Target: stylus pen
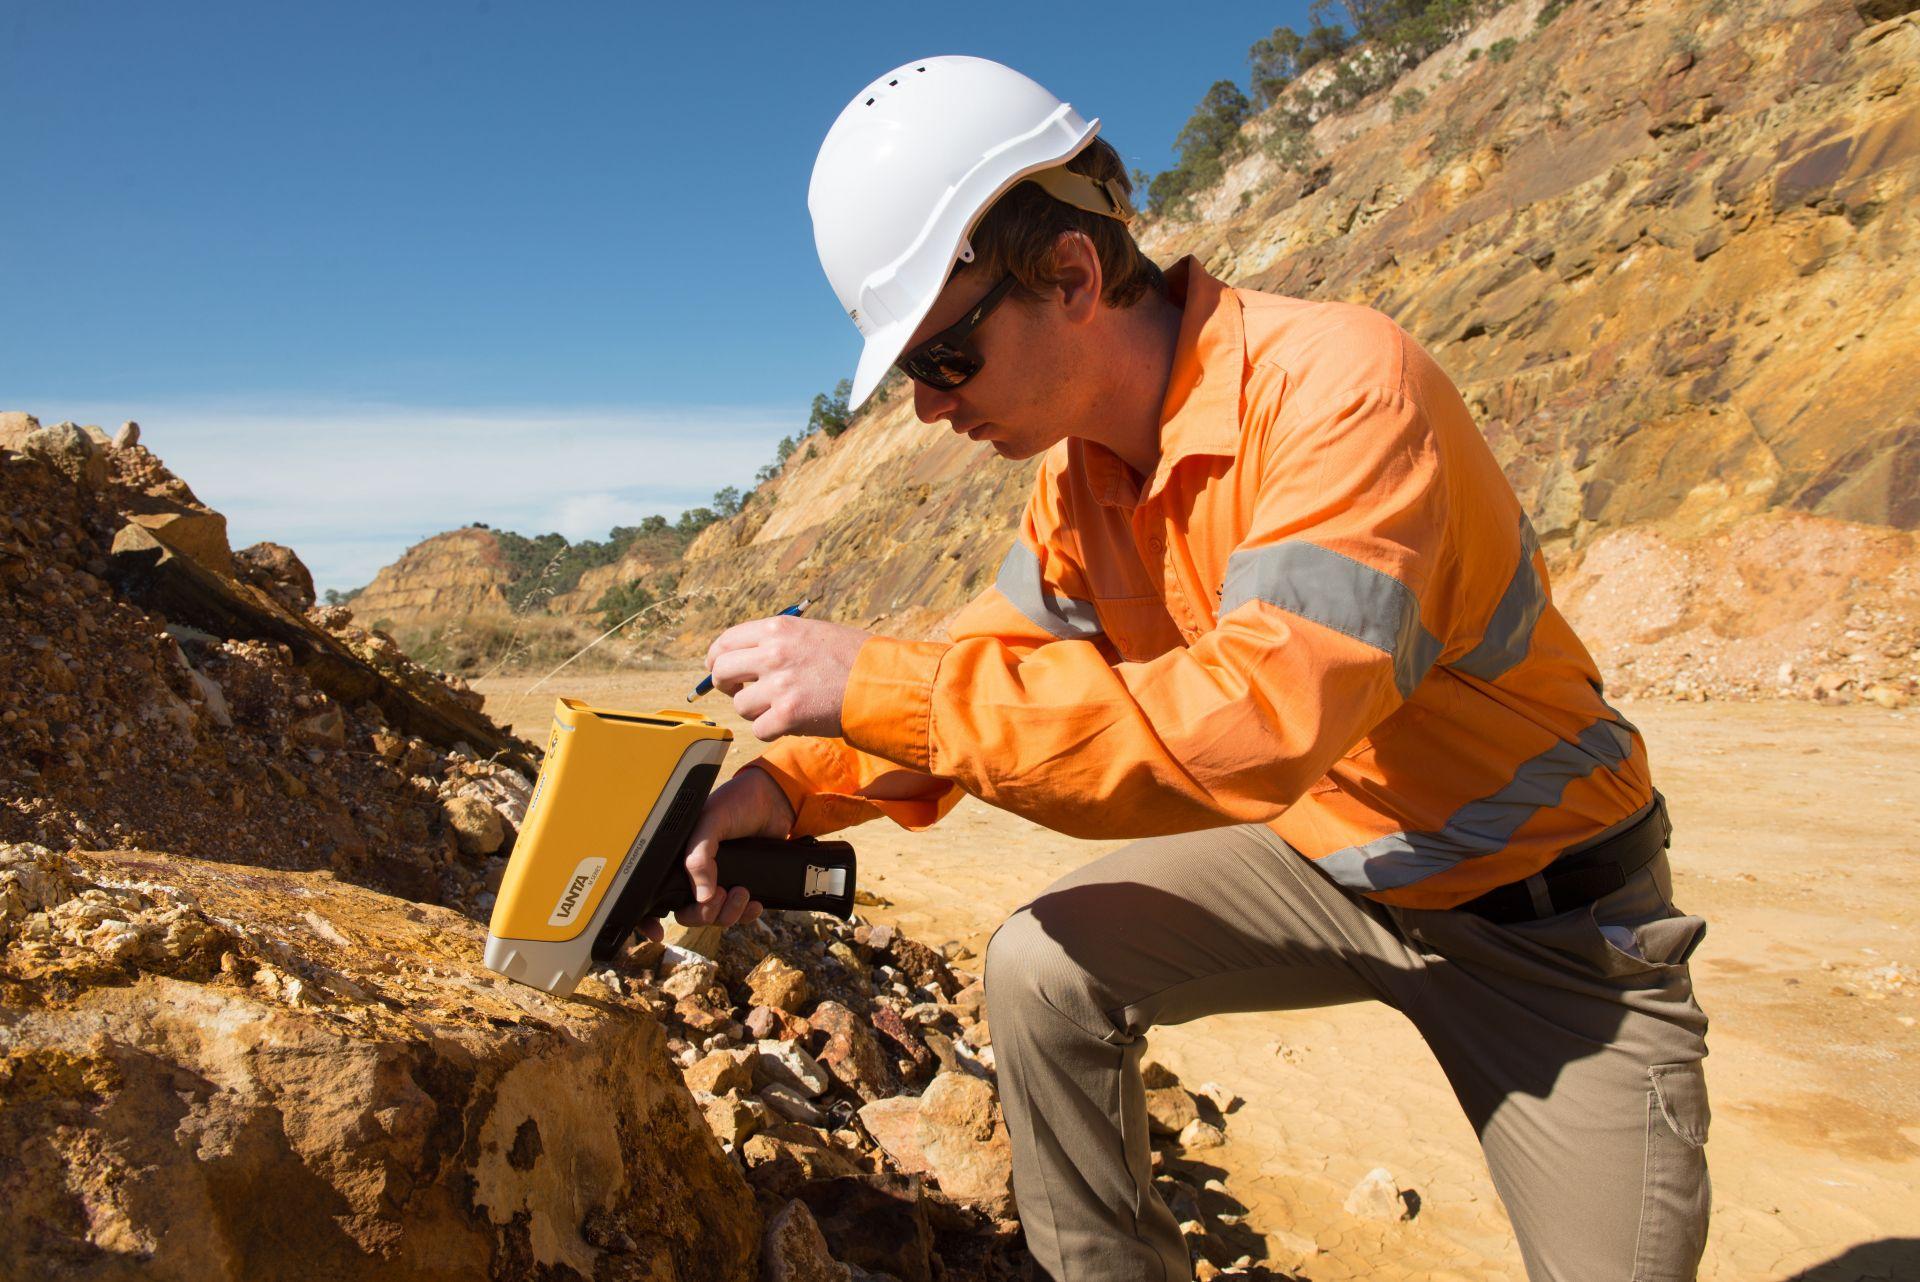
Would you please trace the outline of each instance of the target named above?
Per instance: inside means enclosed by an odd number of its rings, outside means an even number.
[[[714,688],[711,674],[703,677],[690,694],[687,701],[691,702]],[[810,599],[803,600],[779,612],[780,616],[799,616],[810,604]]]

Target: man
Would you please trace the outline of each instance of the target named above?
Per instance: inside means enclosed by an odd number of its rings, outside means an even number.
[[[1686,962],[1705,925],[1672,906],[1664,817],[1639,733],[1604,701],[1596,666],[1552,603],[1540,551],[1515,497],[1448,378],[1402,330],[1370,309],[1229,289],[1188,258],[1163,274],[1134,247],[1120,159],[1069,106],[997,63],[955,58],[908,64],[856,96],[822,145],[809,198],[823,265],[866,339],[852,398],[858,405],[895,361],[913,380],[916,411],[1013,458],[1046,457],[998,582],[957,616],[948,641],[893,640],[824,621],[777,617],[731,628],[712,643],[708,667],[770,750],[710,798],[687,861],[703,898],[681,920],[730,924],[758,913],[743,890],[714,887],[713,843],[734,836],[821,833],[884,814],[913,829],[933,822],[965,792],[1073,835],[1142,838],[1058,881],[999,927],[985,957],[986,992],[1021,1215],[1033,1255],[1061,1281],[1190,1278],[1183,1237],[1153,1188],[1139,1061],[1148,1028],[1220,1012],[1384,1000],[1412,1019],[1433,1048],[1477,1130],[1533,1278],[1691,1278],[1707,1224],[1705,1030]]]

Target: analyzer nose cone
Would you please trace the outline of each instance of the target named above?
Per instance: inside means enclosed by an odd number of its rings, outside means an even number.
[[[545,945],[489,934],[483,953],[483,961],[487,968],[512,980],[530,985],[557,996],[569,996],[589,963],[585,945]]]

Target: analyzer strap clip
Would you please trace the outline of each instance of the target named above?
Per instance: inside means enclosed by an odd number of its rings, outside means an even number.
[[[824,896],[836,897],[845,894],[846,872],[844,868],[807,865],[803,893],[805,897]]]

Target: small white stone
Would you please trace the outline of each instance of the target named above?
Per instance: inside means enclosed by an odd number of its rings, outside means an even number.
[[[1211,1124],[1199,1119],[1193,1119],[1180,1132],[1178,1142],[1184,1150],[1201,1150],[1219,1147],[1225,1143],[1225,1137],[1219,1129]]]
[[[756,1075],[769,1082],[788,1086],[810,1097],[818,1097],[831,1087],[831,1079],[825,1068],[809,1053],[794,1043],[772,1039],[764,1039],[757,1042]]]
[[[1234,1106],[1240,1102],[1240,1098],[1232,1091],[1216,1082],[1208,1081],[1201,1085],[1198,1094],[1207,1099],[1224,1115],[1231,1111]]]
[[[1349,1194],[1344,1205],[1348,1213],[1359,1218],[1390,1222],[1395,1222],[1407,1218],[1407,1206],[1390,1172],[1384,1166],[1369,1171]]]

